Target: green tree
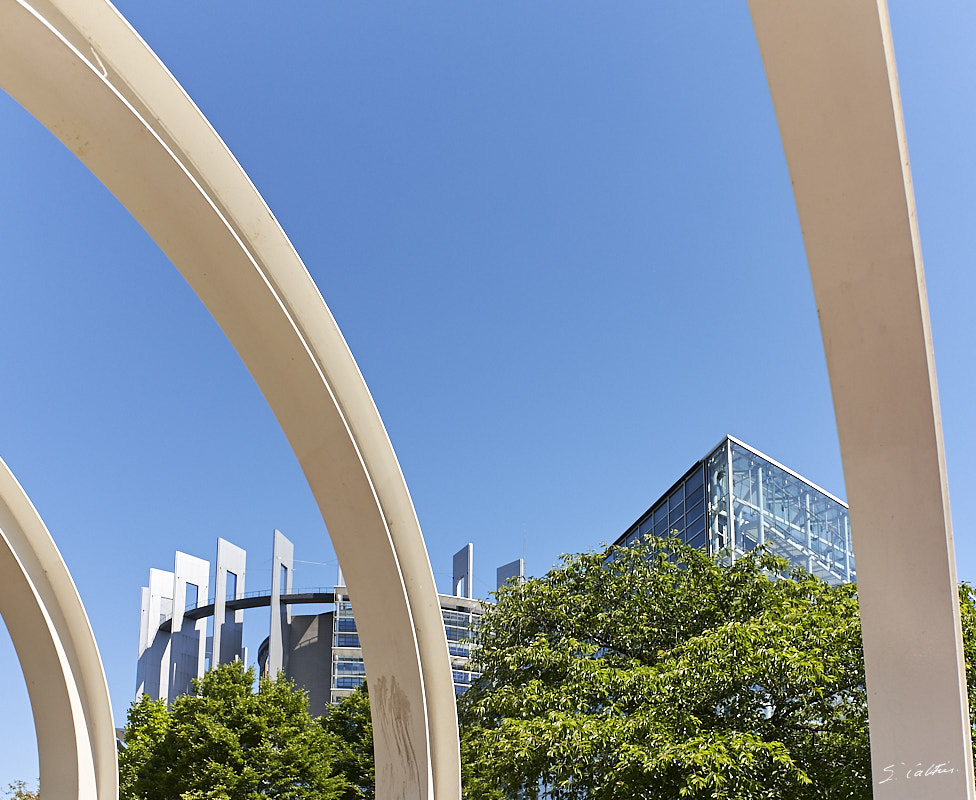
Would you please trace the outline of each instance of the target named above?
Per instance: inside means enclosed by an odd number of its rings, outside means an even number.
[[[972,736],[974,751],[974,760],[976,760],[976,589],[968,583],[961,583],[959,589],[959,595],[964,653]]]
[[[373,734],[367,685],[364,684],[330,708],[319,720],[325,730],[341,743],[336,758],[336,769],[347,779],[348,785],[340,800],[372,800],[375,796],[375,778]]]
[[[559,800],[618,800],[622,798],[836,799],[870,797],[870,764],[860,631],[854,586],[832,587],[764,552],[756,552],[726,565],[672,539],[649,539],[645,545],[568,557],[545,577],[502,588],[482,620],[476,665],[484,674],[460,700],[465,792],[468,798],[550,797]]]
[[[16,780],[9,784],[5,792],[5,796],[11,800],[39,800],[40,796],[39,792],[39,788],[30,789],[25,781],[21,780]]]
[[[347,784],[334,770],[337,742],[308,713],[306,696],[285,679],[261,679],[257,693],[253,691],[253,672],[238,662],[214,668],[194,684],[196,694],[177,697],[170,708],[145,696],[131,707],[125,733],[126,748],[120,753],[120,797],[124,800],[256,800],[266,798],[332,800],[341,796]]]
[[[156,749],[162,746],[168,730],[170,719],[165,701],[150,699],[146,694],[141,699],[130,706],[123,736],[125,747],[119,751],[119,766],[120,798],[142,798],[137,787],[143,775],[147,781],[155,766],[151,762]]]

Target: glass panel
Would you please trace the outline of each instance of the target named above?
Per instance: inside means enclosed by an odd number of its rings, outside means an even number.
[[[705,549],[706,541],[706,535],[704,529],[702,531],[688,540],[689,545],[697,549]]]
[[[704,512],[704,504],[703,499],[701,499],[693,505],[689,505],[686,512],[686,517],[690,520],[696,519],[699,516]]]
[[[704,480],[703,470],[699,469],[688,478],[685,483],[685,495],[687,499],[695,495],[695,493],[699,492],[703,486],[703,478]]]
[[[732,443],[732,490],[737,549],[744,552],[754,547],[756,542],[765,542],[770,551],[788,559],[794,564],[812,570],[830,583],[839,583],[848,581],[848,562],[853,568],[847,508],[805,481],[743,447]],[[710,457],[709,463],[717,476],[709,482],[718,488],[711,490],[709,508],[721,513],[721,508],[711,499],[724,489],[718,458],[713,465]]]
[[[702,516],[690,523],[686,529],[685,534],[689,539],[701,533],[705,533],[705,518]]]

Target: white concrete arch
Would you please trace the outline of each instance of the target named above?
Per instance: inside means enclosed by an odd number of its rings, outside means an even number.
[[[430,567],[407,492],[386,434],[351,355],[306,271],[273,217],[232,156],[168,72],[111,6],[100,0],[0,0],[0,83],[79,157],[127,207],[179,268],[220,324],[255,378],[294,448],[326,520],[355,602],[373,693],[380,797],[458,797],[457,731],[447,654]],[[876,796],[973,797],[973,777],[940,424],[918,239],[886,9],[882,0],[751,0],[750,4],[792,175],[822,325],[856,541],[872,725]],[[924,784],[887,779],[889,766],[952,764]],[[39,738],[55,732],[39,725]]]
[[[32,504],[5,464],[0,460],[0,611],[16,650],[25,677],[38,736],[40,768],[45,794],[57,798],[82,797],[112,800],[118,796],[117,761],[113,718],[107,685],[92,630],[75,587],[54,542]]]
[[[359,371],[322,297],[273,215],[225,145],[169,72],[112,6],[102,0],[3,0],[0,6],[0,84],[83,161],[136,218],[187,279],[227,335],[264,394],[298,457],[330,532],[356,610],[373,701],[378,796],[388,798],[460,797],[460,768],[455,702],[447,646],[433,577],[416,516],[388,437]],[[51,724],[38,725],[38,740],[57,735]]]
[[[886,0],[749,0],[790,172],[819,315],[837,422],[854,539],[867,680],[874,798],[974,798],[974,787],[970,725],[941,424],[927,302],[902,112]]]

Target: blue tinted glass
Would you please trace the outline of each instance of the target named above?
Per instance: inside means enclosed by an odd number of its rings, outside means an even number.
[[[689,520],[693,520],[700,516],[704,513],[704,504],[702,499],[695,503],[688,506],[686,516]]]
[[[685,490],[686,498],[693,496],[696,492],[700,492],[703,486],[703,471],[699,469],[689,477],[685,483]]]
[[[689,539],[705,532],[705,528],[706,526],[704,517],[700,517],[693,521],[687,526],[686,533],[686,537]]]

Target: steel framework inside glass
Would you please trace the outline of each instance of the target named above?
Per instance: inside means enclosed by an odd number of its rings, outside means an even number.
[[[773,553],[782,556],[832,584],[856,581],[847,504],[797,474],[733,437],[728,437],[692,468],[615,542],[630,543],[650,533],[661,537],[673,532],[688,544],[714,555],[724,551],[731,560],[763,543]]]

